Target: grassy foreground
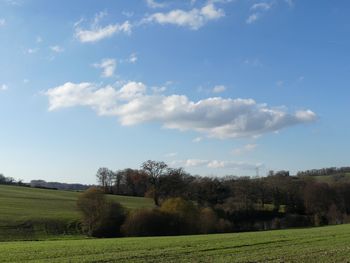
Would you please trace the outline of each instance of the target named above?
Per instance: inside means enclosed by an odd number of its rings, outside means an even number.
[[[41,189],[15,186],[0,185],[0,241],[7,240],[29,239],[29,240],[46,238],[48,236],[56,236],[62,234],[76,234],[77,226],[79,215],[76,206],[76,202],[79,192]],[[147,198],[116,196],[109,196],[109,198],[119,202],[124,206],[130,209],[153,206],[153,201]]]
[[[77,240],[11,242],[0,244],[0,262],[112,262],[268,262],[349,262],[350,256],[350,225],[341,225],[316,228],[283,230],[260,232],[204,235],[194,236],[166,237],[130,238],[110,239],[93,239]]]

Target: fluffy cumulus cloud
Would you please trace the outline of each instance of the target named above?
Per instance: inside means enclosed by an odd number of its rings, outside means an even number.
[[[197,101],[192,101],[185,95],[167,95],[148,92],[145,84],[138,82],[128,82],[118,89],[111,86],[99,87],[92,83],[69,83],[49,89],[45,93],[49,100],[49,110],[57,110],[63,108],[78,106],[87,106],[93,109],[100,115],[116,116],[122,125],[134,125],[149,122],[156,122],[161,123],[163,127],[183,131],[195,131],[208,137],[221,138],[255,137],[266,133],[279,131],[284,128],[299,124],[313,122],[316,118],[316,114],[310,110],[301,110],[294,113],[290,113],[284,109],[271,107],[265,104],[258,104],[254,99],[249,99],[212,97]]]
[[[93,64],[94,67],[102,69],[102,76],[105,77],[112,77],[114,74],[116,69],[117,63],[115,59],[107,58],[105,59],[104,59],[99,63],[97,63]]]
[[[76,23],[75,22],[74,28],[75,32],[75,36],[79,41],[83,43],[92,42],[96,42],[106,38],[112,37],[114,35],[118,33],[123,33],[130,34],[131,32],[132,26],[130,22],[126,21],[120,24],[119,23],[106,25],[107,26],[100,26],[100,20],[108,14],[104,12],[99,12],[101,13],[96,14],[94,19],[92,23],[88,29],[83,29],[80,25],[84,20],[82,19]]]
[[[166,13],[159,12],[151,15],[145,18],[143,22],[148,23],[152,22],[162,24],[171,24],[183,27],[187,27],[193,30],[196,30],[200,28],[208,22],[212,20],[216,20],[224,16],[225,14],[223,10],[218,8],[211,2],[210,2],[200,8],[194,8],[188,11],[182,10],[180,9],[172,10]]]
[[[213,169],[223,169],[246,170],[257,170],[255,169],[265,166],[261,163],[255,163],[257,164],[243,162],[229,161],[216,160],[194,159],[189,159],[185,160],[176,160],[170,163],[171,166],[178,167],[178,166],[191,168],[192,167],[205,167]]]

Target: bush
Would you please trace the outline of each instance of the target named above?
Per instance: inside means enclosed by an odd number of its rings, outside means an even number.
[[[185,200],[181,198],[170,198],[165,201],[161,206],[160,211],[170,214],[175,218],[176,218],[179,223],[179,230],[180,234],[193,234],[198,233],[200,227],[198,223],[199,221],[199,209],[195,206],[193,202]]]
[[[126,216],[125,210],[119,203],[107,201],[101,189],[96,188],[90,188],[79,196],[77,203],[78,208],[82,215],[82,225],[83,229],[89,236],[98,237],[116,237],[121,235],[120,228],[124,221]]]
[[[169,213],[163,212],[158,209],[143,209],[130,212],[126,220],[122,226],[122,231],[124,235],[129,236],[154,236],[175,235],[179,235],[179,221],[177,217]]]
[[[218,218],[216,214],[212,209],[207,207],[208,208],[203,208],[200,212],[200,233],[206,234],[213,233],[217,232],[218,222]]]

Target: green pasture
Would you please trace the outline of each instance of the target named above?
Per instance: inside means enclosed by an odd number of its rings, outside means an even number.
[[[258,232],[188,236],[105,239],[62,240],[54,241],[44,241],[8,242],[0,243],[0,262],[168,262],[292,262],[350,262],[350,225],[339,225],[316,228],[281,230]]]
[[[25,239],[40,239],[50,236],[63,235],[69,236],[78,234],[79,225],[78,224],[79,214],[76,208],[76,202],[79,192],[41,189],[15,186],[0,185],[0,241],[6,240]],[[153,201],[147,198],[120,196],[114,196],[110,195],[107,197],[119,202],[128,209],[133,209],[153,206]]]

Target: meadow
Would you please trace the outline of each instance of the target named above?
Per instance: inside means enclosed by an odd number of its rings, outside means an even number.
[[[15,242],[8,242],[0,243],[0,262],[124,262],[349,262],[350,256],[350,225],[340,225],[305,229],[296,229],[241,233],[188,236],[164,237],[125,238],[113,239],[95,239]]]
[[[66,236],[76,236],[79,232],[79,214],[76,207],[76,201],[80,192],[42,189],[16,186],[0,185],[0,241],[9,240],[32,240],[45,239],[51,236],[55,238],[61,235]],[[153,200],[146,198],[110,195],[107,197],[118,202],[129,209],[134,209],[146,207],[153,207]]]

